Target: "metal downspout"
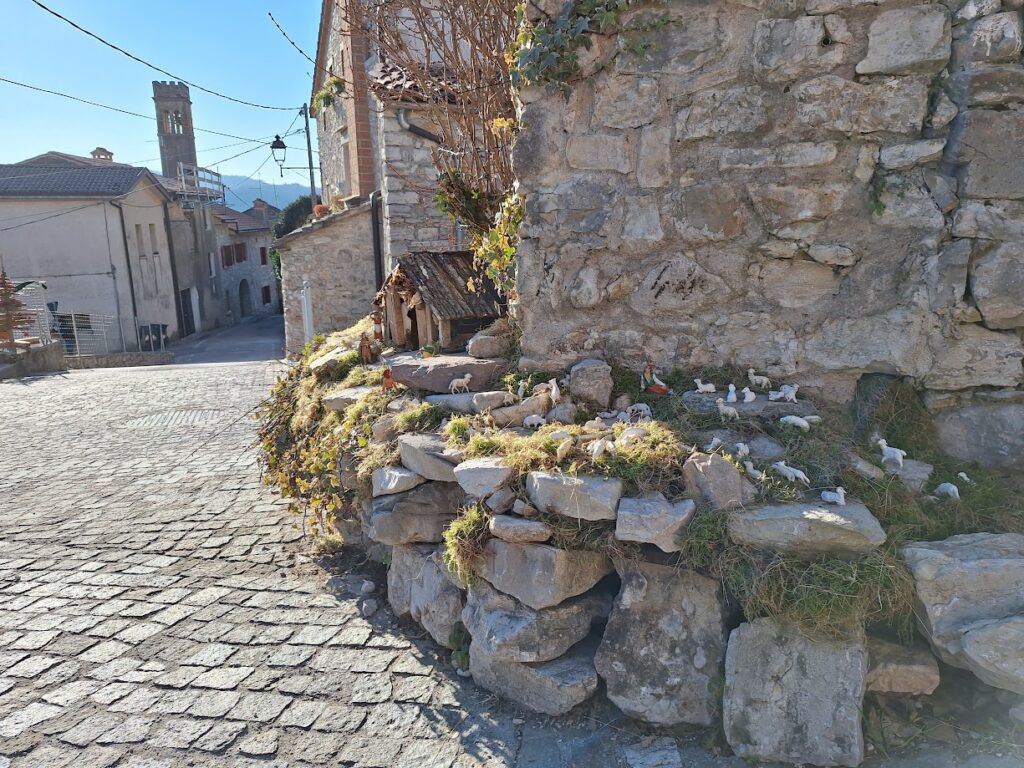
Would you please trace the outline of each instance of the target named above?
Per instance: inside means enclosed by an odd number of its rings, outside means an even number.
[[[382,202],[381,192],[376,189],[370,196],[372,240],[373,249],[376,292],[383,287],[384,279],[384,270],[381,227],[382,228],[381,206]]]

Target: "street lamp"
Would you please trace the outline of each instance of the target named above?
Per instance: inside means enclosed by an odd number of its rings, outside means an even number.
[[[274,141],[272,142],[270,146],[273,158],[278,165],[279,165],[281,177],[283,177],[283,173],[287,147],[279,135],[275,135]]]

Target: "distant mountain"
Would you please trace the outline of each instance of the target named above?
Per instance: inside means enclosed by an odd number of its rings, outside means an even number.
[[[277,207],[282,209],[299,197],[309,194],[309,187],[298,183],[272,184],[239,176],[223,175],[222,180],[229,190],[226,194],[226,204],[234,209],[243,211],[252,206],[253,200],[259,198]]]

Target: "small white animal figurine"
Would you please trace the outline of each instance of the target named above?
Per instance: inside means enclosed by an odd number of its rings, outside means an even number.
[[[706,453],[709,453],[713,452],[723,445],[722,439],[718,437],[714,437],[711,442],[704,446],[702,450]]]
[[[700,393],[716,393],[716,388],[713,383],[703,383],[699,377],[693,380],[697,388],[696,391]]]
[[[749,380],[753,386],[763,389],[769,389],[772,385],[771,381],[768,377],[757,375],[752,367],[747,370]]]
[[[649,405],[642,403],[638,403],[630,406],[625,410],[629,420],[643,421],[652,419],[652,412]]]
[[[976,483],[964,472],[959,472],[956,476],[965,482],[969,485],[975,485]]]
[[[517,392],[518,400],[522,401],[525,395],[526,383],[525,380],[521,380],[519,383]]]
[[[599,431],[606,430],[608,427],[602,420],[598,419],[593,419],[588,421],[583,425],[585,429],[590,430],[595,430]]]
[[[756,469],[751,461],[747,460],[742,462],[749,476],[755,480],[761,480],[764,478],[764,474],[761,470]]]
[[[960,499],[960,495],[958,487],[954,483],[944,482],[935,488],[933,493],[938,496],[946,496],[950,498],[958,500]]]
[[[550,396],[553,404],[558,405],[561,400],[562,396],[557,380],[553,378],[548,382],[550,385]]]
[[[788,415],[783,417],[779,421],[780,423],[790,425],[800,429],[805,432],[809,432],[810,428],[810,423],[805,418],[793,415]]]
[[[768,394],[769,400],[773,402],[781,400],[785,397],[784,393],[781,391],[770,390]]]
[[[819,415],[810,415],[802,417],[807,423],[812,424],[818,424],[822,422],[822,417]]]
[[[548,434],[548,437],[553,440],[561,441],[573,436],[570,433],[564,430],[558,430],[552,432]]]
[[[631,427],[624,430],[618,437],[615,442],[617,447],[622,448],[630,446],[630,445],[648,435],[648,431],[641,427]]]
[[[597,462],[606,452],[610,455],[616,455],[617,451],[615,444],[612,440],[606,438],[602,438],[592,442],[588,445],[587,450],[591,457],[592,462]]]
[[[893,461],[901,468],[903,468],[906,451],[894,447],[888,446],[886,439],[879,439],[877,443],[879,448],[881,449],[883,462],[889,461]]]
[[[570,381],[569,377],[566,376],[559,380],[558,384],[559,382],[560,387],[564,390],[568,390]]]
[[[788,402],[797,403],[796,395],[800,385],[782,385],[780,388],[781,393],[783,394],[784,400]]]
[[[772,464],[772,468],[779,474],[791,482],[802,482],[807,485],[811,485],[809,479],[804,472],[798,469],[787,466],[784,460]]]
[[[755,401],[757,396],[754,392],[749,389],[749,387],[745,387],[740,391],[744,396],[744,403],[750,403]]]
[[[824,502],[840,506],[845,506],[845,489],[841,486],[836,488],[834,492],[826,491],[821,491],[821,498]]]
[[[733,403],[737,402],[737,395],[736,388],[734,384],[730,383],[728,386],[728,393],[726,399],[727,403]]]
[[[535,414],[531,414],[524,419],[523,423],[523,427],[536,430],[546,425],[547,422],[545,418]]]
[[[560,464],[568,456],[574,445],[574,441],[571,436],[564,439],[558,446],[556,450],[556,459]]]
[[[469,387],[473,377],[472,373],[467,373],[463,376],[452,379],[449,385],[449,390],[450,394],[454,394],[458,392],[469,393]]]
[[[744,459],[750,455],[750,451],[749,447],[746,443],[740,442],[735,444],[735,448],[736,450],[734,455],[738,459]]]
[[[736,408],[726,405],[724,398],[717,398],[716,403],[719,414],[724,421],[733,420],[739,420],[740,416]]]

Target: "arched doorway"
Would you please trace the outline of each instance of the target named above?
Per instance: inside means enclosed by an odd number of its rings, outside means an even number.
[[[252,313],[252,301],[249,283],[244,278],[239,285],[239,297],[240,313],[242,318],[249,317]]]

